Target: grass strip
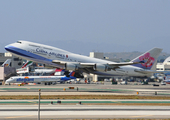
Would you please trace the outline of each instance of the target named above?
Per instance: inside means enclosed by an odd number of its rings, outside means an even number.
[[[130,95],[41,95],[41,99],[140,99],[155,100],[170,100],[170,96],[146,96]],[[38,99],[38,95],[2,95],[1,97],[0,95],[0,100],[4,100],[11,99],[15,100],[34,99]]]

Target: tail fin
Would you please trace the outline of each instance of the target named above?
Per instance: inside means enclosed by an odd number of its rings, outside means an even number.
[[[153,69],[151,68],[155,66],[153,65],[157,65],[153,63],[156,63],[157,59],[159,55],[162,51],[162,49],[158,48],[154,48],[150,50],[139,56],[131,61],[132,62],[137,62],[144,61],[144,63],[136,64],[132,65],[138,67],[145,69]]]
[[[73,70],[72,72],[70,72],[69,76],[70,76],[74,77],[75,73]]]
[[[76,77],[74,77],[75,73],[73,70],[72,72],[70,72],[68,76],[62,77],[61,80],[68,81],[66,80],[76,79]]]
[[[71,71],[73,72],[70,72],[69,76],[71,76],[68,78],[75,79],[77,78],[73,76],[75,76],[75,71]]]
[[[7,59],[2,65],[1,67],[8,67],[10,65],[11,61],[11,59]]]
[[[65,69],[56,68],[54,72],[55,73],[50,74],[51,76],[55,75],[55,76],[59,75],[63,75],[65,71]]]
[[[32,65],[34,63],[32,61],[28,61],[21,67],[23,68],[27,68],[27,67]]]
[[[64,72],[66,70],[64,69],[56,68],[55,72]]]

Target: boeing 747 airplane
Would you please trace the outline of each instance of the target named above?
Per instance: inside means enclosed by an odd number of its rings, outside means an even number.
[[[118,76],[127,75],[125,76],[142,77],[149,77],[154,73],[157,71],[152,70],[156,62],[158,57],[162,50],[162,49],[158,48],[154,48],[145,53],[141,55],[129,62],[124,62],[118,63],[106,60],[99,59],[97,58],[93,58],[85,56],[72,53],[58,48],[46,45],[36,43],[27,41],[18,41],[15,43],[13,43],[9,45],[5,46],[5,49],[15,55],[24,59],[56,67],[68,70],[78,71],[79,73],[83,72],[97,74],[97,75]]]

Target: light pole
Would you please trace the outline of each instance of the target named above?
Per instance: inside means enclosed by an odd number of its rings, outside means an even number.
[[[38,110],[38,120],[40,120],[40,101],[41,93],[41,89],[39,89],[39,97]]]

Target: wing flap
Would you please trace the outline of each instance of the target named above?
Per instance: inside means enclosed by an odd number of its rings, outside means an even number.
[[[121,66],[132,65],[137,64],[144,63],[144,61],[139,61],[141,62],[127,62],[115,63],[108,63],[109,66],[112,66],[115,67],[113,66],[117,67]]]

